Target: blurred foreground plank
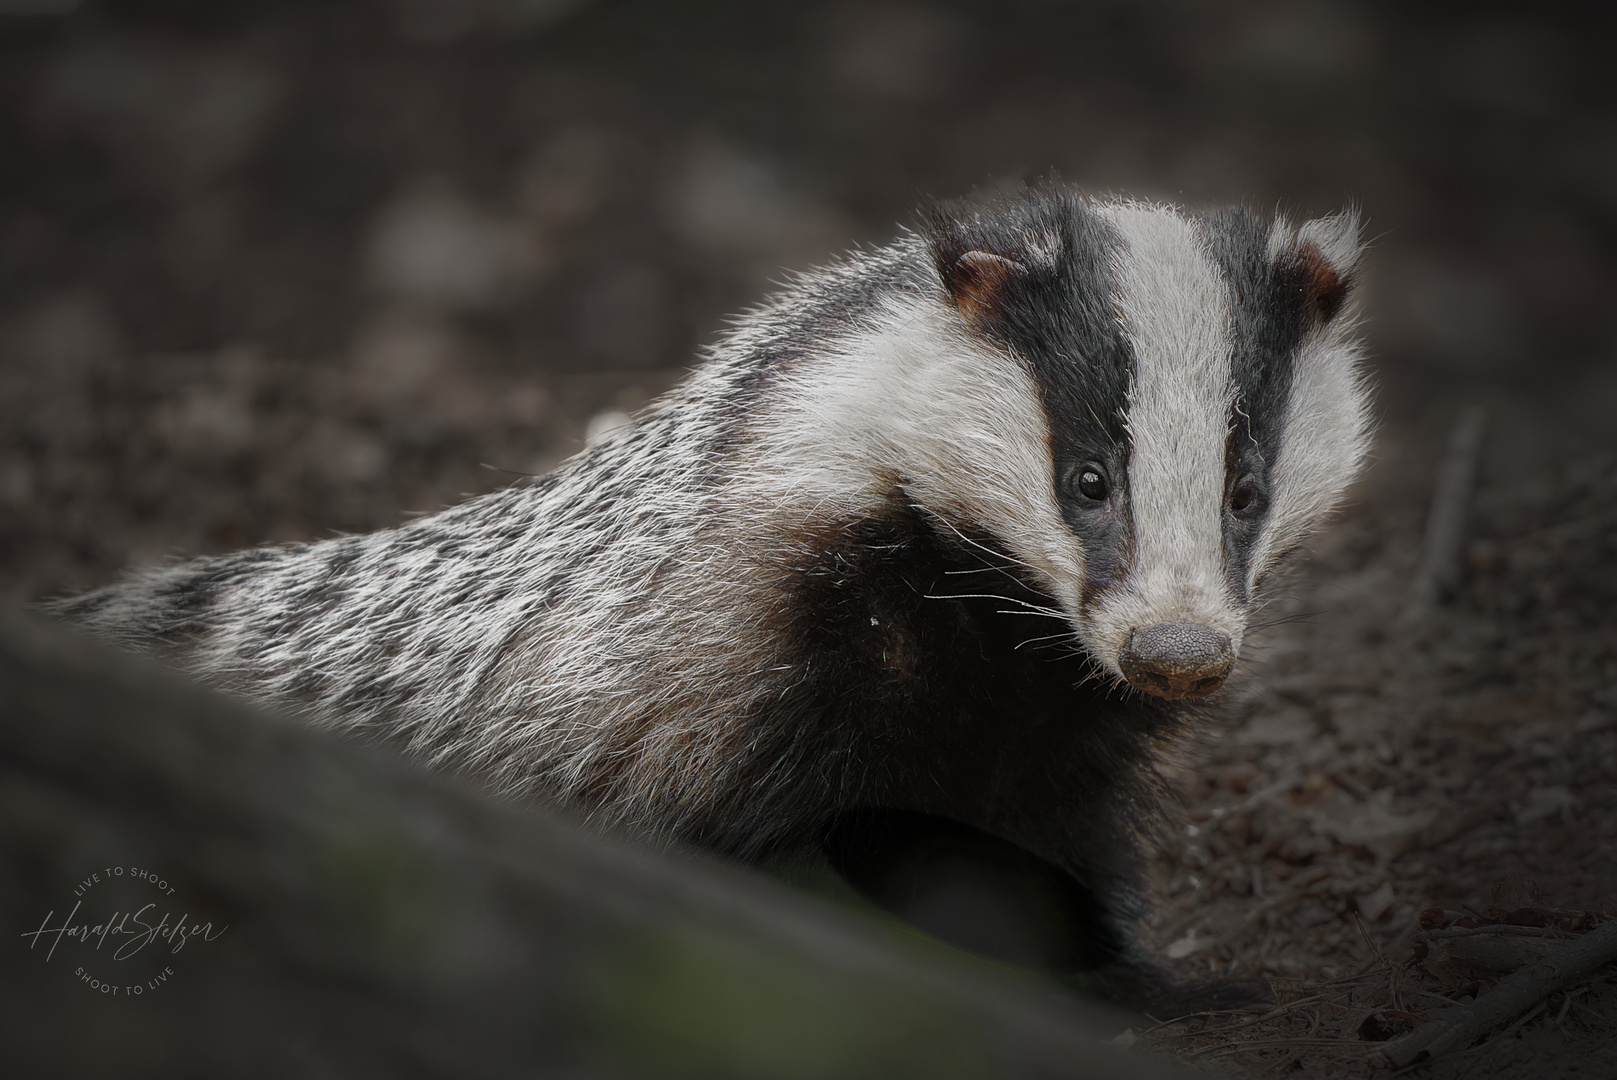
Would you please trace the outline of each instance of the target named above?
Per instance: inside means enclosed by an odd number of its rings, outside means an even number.
[[[587,832],[541,811],[503,805],[385,754],[266,716],[57,627],[3,612],[0,621],[0,990],[0,1072],[17,1077],[870,1077],[1161,1077],[1181,1074],[1161,1061],[1107,1044],[1117,1017],[1022,977],[794,893],[767,880],[696,856],[658,854]],[[212,925],[213,940],[155,938],[134,957],[114,958],[120,939],[78,940],[56,928],[107,918],[100,909],[143,868],[161,875],[154,912]]]

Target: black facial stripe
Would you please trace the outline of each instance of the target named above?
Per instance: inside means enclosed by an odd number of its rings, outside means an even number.
[[[1285,261],[1271,262],[1268,251],[1268,227],[1246,212],[1232,209],[1203,218],[1202,227],[1211,252],[1230,285],[1233,298],[1233,346],[1230,370],[1236,391],[1226,452],[1227,485],[1232,485],[1244,474],[1252,474],[1266,493],[1281,446],[1294,373],[1295,355],[1305,329],[1307,296],[1295,267]],[[1267,515],[1266,505],[1248,517],[1225,516],[1225,565],[1231,592],[1245,601],[1251,554]]]
[[[1202,220],[1211,253],[1231,286],[1234,303],[1233,350],[1230,369],[1237,391],[1237,411],[1230,419],[1239,438],[1232,439],[1231,460],[1255,450],[1266,467],[1271,467],[1278,455],[1294,369],[1294,355],[1304,330],[1304,294],[1285,266],[1272,264],[1268,257],[1268,228],[1245,211],[1225,211]]]
[[[1133,538],[1127,495],[1128,438],[1123,417],[1136,358],[1116,315],[1113,259],[1122,239],[1079,199],[1067,193],[1040,193],[995,211],[990,217],[935,212],[928,229],[935,259],[945,277],[967,251],[986,252],[1017,263],[1017,271],[993,291],[991,305],[973,308],[974,323],[981,332],[1025,361],[1039,389],[1050,430],[1053,465],[1052,483],[1066,523],[1082,544],[1086,557],[1085,596],[1105,590],[1124,569]],[[1102,467],[1112,490],[1106,509],[1079,504],[1067,493],[1065,479],[1072,468],[1092,461]]]

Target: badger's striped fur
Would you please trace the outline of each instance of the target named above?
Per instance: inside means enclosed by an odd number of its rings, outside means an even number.
[[[59,606],[61,611],[260,701],[296,704],[319,724],[395,739],[423,761],[470,772],[504,793],[556,799],[613,822],[755,858],[815,845],[839,810],[870,806],[917,810],[979,826],[1070,870],[1126,921],[1135,832],[1150,808],[1152,760],[1205,694],[1228,673],[1262,583],[1336,502],[1366,453],[1367,405],[1345,301],[1361,249],[1351,212],[1297,226],[1231,211],[1195,217],[1162,205],[1093,201],[1052,189],[982,210],[933,211],[922,231],[801,278],[738,322],[690,377],[637,419],[550,474],[385,532],[232,554],[149,571]]]

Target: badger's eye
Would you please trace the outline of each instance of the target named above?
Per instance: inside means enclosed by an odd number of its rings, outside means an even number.
[[[1255,478],[1248,473],[1241,477],[1230,491],[1228,502],[1231,512],[1239,516],[1247,516],[1256,512],[1261,506],[1261,490]]]
[[[1069,488],[1076,494],[1086,500],[1094,502],[1102,502],[1106,500],[1110,491],[1109,483],[1104,473],[1098,465],[1086,464],[1078,466],[1072,470],[1069,480]]]

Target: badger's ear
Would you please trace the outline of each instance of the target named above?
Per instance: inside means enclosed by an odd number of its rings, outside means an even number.
[[[961,204],[935,203],[922,209],[923,235],[946,295],[968,323],[981,331],[1003,314],[1017,285],[1028,276],[1026,233]]]
[[[958,309],[968,322],[979,326],[995,317],[1000,311],[1007,289],[1027,272],[1027,268],[1017,261],[982,250],[968,250],[940,269],[945,288]]]
[[[1304,223],[1297,231],[1285,261],[1286,269],[1295,276],[1297,286],[1303,295],[1306,310],[1322,325],[1334,319],[1345,306],[1356,283],[1364,246],[1361,236],[1360,218],[1356,208],[1350,208],[1336,214]]]

